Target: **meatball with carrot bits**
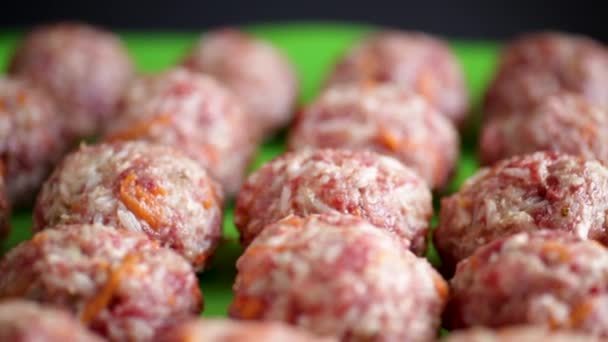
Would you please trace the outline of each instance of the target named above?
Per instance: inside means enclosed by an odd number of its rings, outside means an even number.
[[[447,284],[425,259],[419,258],[402,247],[401,243],[390,234],[373,226],[362,219],[347,215],[290,216],[266,228],[251,244],[237,262],[237,276],[234,287],[235,296],[229,312],[233,318],[263,321],[283,321],[322,336],[336,337],[342,341],[432,341],[436,337],[440,323],[440,317],[448,296]]]
[[[465,81],[463,70],[456,57],[445,42],[440,39],[423,33],[402,31],[386,31],[371,34],[363,39],[348,51],[337,63],[327,82],[328,86],[347,83],[389,83],[394,84],[404,90],[416,92],[421,95],[440,112],[458,126],[462,126],[465,122],[469,104],[467,87]]]
[[[187,261],[170,249],[163,248],[143,234],[101,225],[69,225],[43,231],[9,251],[0,262],[0,298],[22,298],[36,301],[71,312],[85,325],[95,332],[111,341],[152,341],[158,332],[200,313],[202,306],[202,296],[195,273]]]
[[[417,172],[434,190],[444,187],[453,173],[459,155],[459,137],[456,129],[449,120],[429,104],[424,97],[401,89],[393,85],[351,85],[334,86],[328,89],[316,100],[301,112],[290,132],[288,145],[291,150],[326,148],[336,148],[360,150],[369,150],[394,157]]]
[[[222,186],[225,193],[230,197],[236,193],[245,177],[248,166],[254,156],[257,141],[252,123],[242,102],[227,89],[211,77],[180,68],[175,68],[162,73],[143,77],[134,82],[125,94],[121,102],[119,118],[111,124],[106,136],[106,141],[115,142],[136,140],[171,146],[183,152],[201,164]]]
[[[173,148],[139,142],[129,142],[88,146],[84,145],[78,150],[68,155],[45,183],[38,198],[34,211],[34,232],[61,224],[103,224],[130,231],[142,232],[162,245],[173,249],[189,261],[196,270],[201,270],[213,253],[221,237],[223,198],[219,186],[198,163]]]
[[[5,300],[0,303],[0,341],[38,342],[42,341],[47,342],[62,342],[67,341],[90,342],[104,342],[102,338],[94,334],[87,329],[74,317],[66,311],[24,300]]]
[[[604,338],[608,337],[608,317],[605,313],[608,302],[608,250],[596,241],[584,240],[566,232],[543,230],[534,232],[524,232],[494,241],[478,249],[475,253],[458,264],[455,275],[450,281],[451,296],[444,324],[449,328],[480,327],[498,328],[524,324],[543,326],[553,330],[571,330]]]

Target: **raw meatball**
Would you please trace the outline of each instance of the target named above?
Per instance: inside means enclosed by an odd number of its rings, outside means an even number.
[[[462,71],[458,61],[445,42],[426,34],[411,32],[388,31],[374,34],[367,37],[353,48],[339,61],[329,79],[328,84],[372,82],[387,83],[395,83],[405,90],[418,92],[422,95],[443,114],[455,123],[460,125],[464,122],[468,108],[468,98],[467,89]]]
[[[108,137],[109,141],[144,140],[176,147],[201,163],[222,185],[226,193],[231,196],[237,192],[245,176],[248,165],[252,158],[256,148],[250,121],[239,100],[211,78],[179,67],[157,75],[142,78],[132,84],[121,103],[121,117],[110,130]]]
[[[576,330],[598,336],[608,337],[608,250],[596,241],[584,240],[565,232],[543,230],[534,232],[524,232],[494,241],[478,249],[473,255],[459,263],[454,278],[450,281],[451,295],[445,322],[448,327],[468,327],[477,326],[500,327],[521,324],[543,325],[553,329]]]
[[[111,33],[85,24],[73,23],[60,23],[37,28],[28,34],[15,53],[9,68],[9,72],[26,78],[47,91],[56,99],[62,114],[68,132],[76,139],[93,135],[99,132],[104,124],[113,119],[118,101],[133,75],[134,71],[130,58],[118,37]]]
[[[298,82],[293,68],[286,57],[277,49],[268,43],[243,32],[233,29],[220,29],[206,34],[196,45],[186,58],[183,64],[190,69],[212,75],[229,88],[245,103],[250,111],[251,116],[248,121],[262,136],[268,136],[288,124],[291,119],[298,92]]]
[[[293,150],[308,148],[342,148],[371,150],[394,157],[413,169],[433,188],[440,188],[446,184],[453,172],[458,155],[459,141],[458,133],[449,121],[432,107],[419,95],[401,90],[394,85],[364,86],[351,84],[334,86],[325,91],[318,99],[301,113],[290,133],[289,148]]]
[[[22,243],[9,252],[0,263],[0,298],[21,297],[45,303],[71,311],[92,330],[113,341],[151,341],[158,331],[199,313],[202,306],[202,298],[196,277],[190,265],[181,257],[169,249],[162,248],[143,234],[99,225],[72,225],[59,227],[38,233],[30,240]]]
[[[566,35],[552,34],[540,34],[518,40],[503,53],[502,64],[489,88],[485,98],[484,107],[484,116],[488,118],[496,116],[529,114],[531,110],[548,96],[565,92],[571,92],[582,96],[594,104],[602,106],[608,105],[608,49],[598,43],[594,43],[587,40]]]
[[[518,326],[494,330],[478,327],[463,331],[458,331],[450,332],[447,338],[441,340],[441,342],[540,342],[544,341],[559,342],[600,342],[602,339],[595,337],[579,334],[574,332],[554,331],[542,326]]]
[[[219,187],[197,163],[171,148],[137,142],[84,146],[67,156],[46,182],[38,198],[34,212],[34,232],[59,224],[90,223],[100,223],[131,231],[139,231],[166,247],[172,248],[188,260],[196,270],[201,270],[219,242],[221,236],[222,214],[222,196]]]
[[[534,65],[558,69],[564,67],[564,62],[573,60],[583,50],[593,50],[598,51],[606,48],[602,44],[586,36],[554,31],[540,32],[528,33],[518,37],[509,43],[504,49],[501,54],[499,65],[499,69],[507,69],[519,65]]]
[[[436,336],[440,322],[440,316],[448,296],[447,284],[427,261],[402,248],[400,243],[389,234],[352,215],[310,215],[305,218],[290,216],[266,228],[251,244],[237,262],[237,278],[234,286],[235,298],[228,312],[233,318],[272,321],[284,321],[322,336],[335,336],[345,341],[431,341]]]
[[[84,342],[103,342],[102,338],[96,336],[83,327],[75,318],[63,311],[48,307],[41,306],[33,302],[18,300],[0,301],[0,341],[27,342],[63,342],[67,341]]]
[[[490,118],[482,129],[480,145],[480,157],[482,164],[490,164],[509,157],[540,151],[556,151],[608,162],[608,109],[590,104],[587,100],[580,96],[568,94],[563,94],[548,97],[543,101],[527,115],[516,115]]]
[[[266,164],[250,177],[244,185],[237,199],[234,216],[235,223],[241,234],[241,242],[247,246],[267,225],[275,222],[290,214],[305,216],[314,213],[344,213],[361,217],[378,227],[396,234],[403,242],[404,246],[421,255],[425,249],[425,238],[432,211],[431,194],[423,179],[395,159],[370,152],[325,149],[327,150],[307,150],[285,154]]]
[[[4,167],[2,162],[0,159],[0,243],[9,235],[10,229],[10,206],[6,197],[6,192],[4,172]]]
[[[62,118],[58,113],[51,99],[22,80],[0,78],[0,160],[4,162],[7,181],[7,195],[11,203],[15,206],[27,206],[31,205],[41,185],[65,150],[65,143],[62,128]]]
[[[211,320],[193,319],[169,330],[159,341],[166,342],[246,342],[253,341],[276,342],[331,342],[335,340],[328,338],[318,338],[279,322],[252,322],[228,320]]]
[[[470,255],[479,247],[497,238],[523,231],[533,231],[542,228],[566,231],[582,238],[596,239],[608,244],[606,213],[608,209],[608,169],[597,161],[551,152],[540,152],[528,155],[519,156],[497,163],[491,168],[484,168],[466,182],[458,192],[442,199],[438,228],[434,231],[435,243],[448,270],[459,261]]]

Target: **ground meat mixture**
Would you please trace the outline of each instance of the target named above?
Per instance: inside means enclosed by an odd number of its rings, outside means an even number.
[[[8,342],[64,342],[68,341],[81,342],[103,342],[102,338],[95,335],[82,326],[76,319],[66,312],[53,308],[39,305],[33,302],[18,300],[9,300],[0,302],[0,340]]]
[[[16,51],[9,68],[10,73],[27,78],[33,83],[49,92],[57,101],[69,134],[75,138],[87,137],[99,132],[104,124],[113,118],[118,100],[133,76],[134,71],[129,55],[116,35],[88,25],[77,23],[60,23],[36,28],[28,34]]]
[[[245,246],[267,226],[290,214],[305,216],[314,213],[344,213],[361,217],[378,227],[394,233],[403,241],[405,247],[420,255],[425,251],[425,237],[432,212],[431,193],[423,179],[395,159],[371,152],[323,149],[321,150],[305,150],[286,154],[271,161],[249,177],[238,196],[235,211],[235,223],[241,234],[241,240]]]
[[[291,119],[298,92],[298,81],[293,67],[285,56],[277,49],[267,42],[256,38],[244,32],[233,29],[220,29],[206,34],[195,46],[185,60],[183,64],[190,69],[211,75],[231,89],[249,108],[251,116],[247,122],[262,135],[267,137],[288,124]]]
[[[365,38],[349,51],[337,64],[329,79],[327,84],[368,82],[379,83],[394,83],[406,90],[418,92],[440,111],[455,123],[460,125],[464,122],[468,108],[468,95],[462,69],[458,61],[445,42],[423,33],[390,31],[373,34]]]
[[[66,144],[63,129],[62,119],[53,102],[47,95],[35,89],[25,81],[0,77],[0,162],[4,162],[7,184],[7,195],[13,206],[23,207],[31,205],[42,183],[64,152]]]
[[[256,149],[256,144],[251,127],[251,122],[240,101],[218,83],[210,77],[195,73],[182,68],[176,68],[160,74],[141,78],[132,84],[120,105],[120,118],[110,129],[106,139],[110,141],[143,140],[176,147],[201,163],[222,185],[226,193],[230,196],[237,192],[245,176],[246,171]]]
[[[169,330],[160,340],[162,342],[245,342],[253,341],[274,342],[332,342],[336,340],[329,338],[319,338],[289,326],[280,322],[253,322],[229,320],[209,319],[192,319]]]
[[[584,240],[565,232],[545,230],[520,233],[496,240],[480,248],[471,256],[459,263],[454,278],[450,281],[451,291],[450,302],[444,323],[449,327],[470,327],[477,326],[500,327],[522,324],[543,325],[555,330],[575,330],[597,336],[608,337],[608,250],[596,241]]]
[[[448,296],[447,284],[427,261],[402,248],[401,244],[389,234],[354,216],[330,214],[305,217],[290,216],[266,228],[251,244],[237,262],[238,273],[234,287],[235,297],[229,311],[232,317],[242,319],[286,322],[315,333],[320,336],[335,336],[344,341],[432,341],[438,332],[441,313]]]
[[[563,94],[548,97],[544,100],[527,115],[518,115],[490,118],[482,129],[480,144],[480,157],[482,164],[488,165],[509,157],[540,151],[556,151],[608,162],[608,109],[593,105],[579,95]]]
[[[554,69],[558,69],[564,67],[564,62],[575,59],[580,52],[585,50],[598,51],[606,48],[601,43],[585,36],[555,31],[542,31],[540,32],[527,33],[516,38],[507,45],[503,50],[500,57],[499,68],[504,69],[519,65],[530,65],[543,66]]]
[[[442,199],[438,227],[434,233],[436,245],[447,268],[452,268],[457,262],[470,255],[479,247],[497,238],[523,231],[533,231],[543,228],[566,231],[581,238],[587,238],[599,240],[604,243],[608,242],[606,214],[608,207],[608,169],[597,161],[551,152],[539,152],[529,155],[519,156],[497,163],[493,167],[481,169],[463,185],[459,192]]]
[[[202,298],[197,279],[190,265],[181,257],[170,249],[162,248],[143,234],[99,225],[71,225],[43,231],[37,234],[30,240],[22,243],[9,252],[0,263],[0,298],[22,297],[70,310],[90,329],[112,341],[151,341],[158,331],[199,313],[202,306]]]
[[[214,251],[221,237],[222,213],[222,197],[220,188],[197,163],[172,148],[140,142],[84,146],[67,156],[46,182],[38,198],[34,212],[34,232],[59,224],[86,223],[100,223],[131,231],[141,231],[164,246],[172,248],[187,259],[198,270],[202,269]]]
[[[559,342],[597,342],[606,341],[600,338],[581,334],[573,332],[555,331],[543,326],[531,326],[522,326],[510,327],[497,330],[492,330],[485,328],[478,327],[467,330],[450,332],[447,338],[441,340],[441,342],[540,342],[544,341]]]
[[[458,157],[459,141],[458,132],[447,119],[433,108],[422,96],[403,90],[392,84],[380,85],[362,85],[350,84],[334,86],[328,89],[299,115],[295,125],[290,132],[289,145],[290,150],[298,150],[308,148],[341,148],[370,150],[395,157],[414,170],[433,188],[441,188],[446,184],[454,170]]]
[[[503,53],[499,69],[486,94],[484,102],[484,116],[488,118],[496,116],[529,114],[531,109],[537,105],[548,96],[565,92],[571,92],[582,96],[594,104],[602,106],[608,105],[608,48],[600,44],[585,38],[556,33],[540,33],[522,37],[507,47]]]

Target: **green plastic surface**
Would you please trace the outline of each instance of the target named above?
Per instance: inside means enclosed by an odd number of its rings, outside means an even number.
[[[294,23],[290,24],[250,26],[247,30],[262,38],[267,39],[285,52],[295,66],[299,76],[301,87],[300,103],[304,104],[314,98],[322,81],[339,55],[356,40],[372,28],[352,25],[336,24],[316,24]],[[463,135],[463,145],[457,173],[446,193],[455,191],[463,181],[478,168],[475,156],[476,127],[479,99],[494,69],[498,45],[490,42],[456,41],[450,42],[464,69],[471,94],[472,110],[470,116],[470,126]],[[205,300],[204,316],[225,316],[232,297],[231,287],[235,274],[234,263],[242,251],[238,243],[238,235],[232,221],[232,204],[225,211],[224,228],[225,238],[212,262],[211,266],[199,277]],[[198,37],[198,33],[145,32],[147,33],[125,33],[121,35],[141,72],[152,72],[162,70],[179,61]],[[2,247],[2,252],[30,237],[31,211],[14,212],[12,223],[12,234]],[[283,137],[279,136],[260,147],[253,169],[283,152]],[[0,32],[0,70],[4,70],[10,54],[21,34],[16,32]],[[438,260],[431,245],[429,257],[436,264]]]

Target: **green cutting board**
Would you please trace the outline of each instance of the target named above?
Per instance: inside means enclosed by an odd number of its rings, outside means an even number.
[[[354,25],[334,24],[291,23],[293,24],[260,25],[247,27],[248,31],[270,41],[285,52],[295,66],[299,76],[301,87],[301,104],[307,103],[317,94],[319,86],[339,55],[355,41],[374,28]],[[491,76],[496,62],[497,44],[489,42],[451,41],[452,46],[464,69],[470,91],[472,107],[470,125],[463,137],[463,145],[457,174],[447,192],[455,191],[465,179],[477,169],[477,162],[475,157],[476,127],[479,100]],[[242,250],[238,244],[238,235],[232,221],[232,204],[225,211],[224,230],[225,238],[208,270],[199,276],[205,299],[204,316],[225,316],[232,297],[231,287],[235,276],[235,262]],[[146,32],[148,33],[124,33],[122,36],[140,71],[151,72],[162,70],[177,62],[197,39],[199,33]],[[31,211],[23,211],[14,214],[12,220],[13,230],[9,239],[2,247],[2,252],[30,237]],[[12,50],[22,34],[18,32],[0,32],[0,70],[4,70]],[[277,137],[260,148],[253,169],[283,152],[283,137]],[[429,258],[434,262],[438,261],[431,248]]]

